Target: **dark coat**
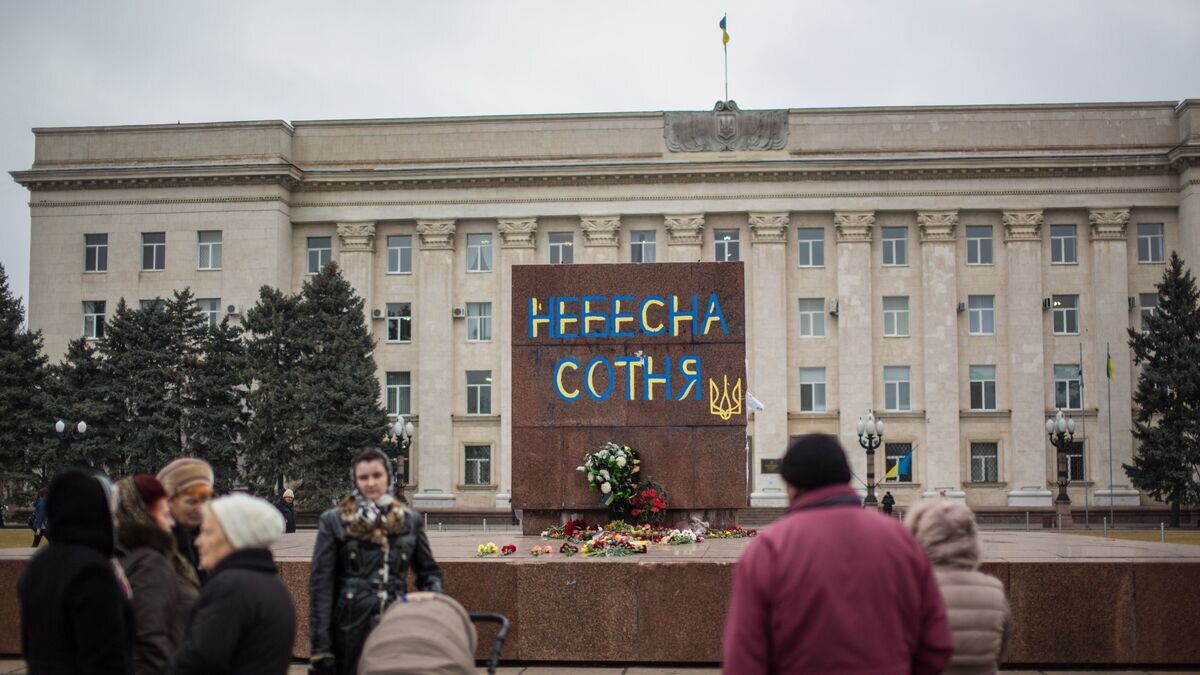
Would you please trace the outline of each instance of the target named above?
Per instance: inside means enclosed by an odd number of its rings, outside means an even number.
[[[32,504],[34,512],[31,526],[33,530],[48,529],[46,511],[46,499],[40,498],[35,500]]]
[[[885,493],[885,494],[881,501],[881,504],[885,513],[891,513],[894,505],[895,504],[895,500],[893,496]]]
[[[200,567],[198,550],[195,545],[195,541],[199,534],[199,530],[190,528],[178,523],[174,527],[172,533],[175,539],[178,552],[192,567],[202,585],[207,581],[208,573]]]
[[[285,533],[292,533],[296,532],[295,510],[293,505],[287,504],[282,498],[274,504],[284,517],[285,523]]]
[[[418,590],[442,592],[443,574],[432,555],[420,515],[393,502],[382,525],[377,528],[370,528],[357,519],[356,506],[353,498],[347,498],[338,506],[321,514],[310,574],[310,604],[311,652],[314,656],[331,655],[336,659],[337,673],[353,674],[367,636],[388,604],[407,591],[407,573],[410,567],[415,575]]]
[[[21,575],[17,589],[20,602],[22,649],[30,675],[101,674],[126,675],[133,672],[132,650],[133,622],[132,611],[113,568],[114,539],[111,513],[105,489],[95,477],[81,470],[68,470],[55,477],[50,486],[46,507],[48,526],[55,534],[49,545],[35,554]]]
[[[203,589],[190,621],[184,643],[172,664],[170,672],[174,675],[215,675],[219,674],[286,675],[295,636],[296,616],[290,594],[279,576],[270,551],[265,549],[242,549],[232,553],[217,565]]]

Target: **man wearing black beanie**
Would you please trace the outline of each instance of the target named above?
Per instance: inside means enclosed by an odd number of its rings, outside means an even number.
[[[724,633],[723,672],[744,675],[763,673],[821,673],[934,674],[942,672],[953,652],[953,641],[940,591],[926,553],[899,522],[862,508],[860,498],[849,484],[852,476],[845,452],[835,436],[812,434],[794,439],[782,461],[781,470],[791,504],[787,514],[752,540],[736,564]]]

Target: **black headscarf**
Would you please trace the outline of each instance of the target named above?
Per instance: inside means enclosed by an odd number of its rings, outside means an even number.
[[[112,557],[114,546],[113,514],[110,501],[112,496],[106,479],[84,470],[69,469],[55,476],[49,486],[46,507],[49,531],[53,533],[50,543],[72,544],[86,546],[99,552],[106,557]]]

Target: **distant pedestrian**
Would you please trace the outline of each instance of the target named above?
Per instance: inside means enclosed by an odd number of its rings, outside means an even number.
[[[212,498],[214,478],[212,467],[202,459],[188,457],[174,460],[161,470],[157,476],[167,493],[170,514],[175,522],[173,532],[179,552],[192,565],[202,585],[206,579],[206,571],[201,568],[195,542],[198,537],[203,517],[203,507]]]
[[[48,539],[48,520],[46,512],[47,494],[47,487],[43,487],[38,490],[35,500],[32,504],[33,510],[30,526],[34,533],[34,537],[32,547],[37,548],[43,538]]]
[[[882,509],[883,514],[890,517],[893,513],[893,508],[896,500],[888,490],[881,501]]]
[[[978,571],[981,561],[981,550],[973,513],[966,505],[958,501],[937,499],[921,502],[911,508],[906,515],[906,524],[929,554],[946,606],[954,639],[954,653],[946,672],[955,675],[993,674],[997,671],[1000,658],[1010,632],[1011,613],[1003,585],[998,579]]]
[[[125,591],[113,566],[114,535],[108,483],[83,470],[71,469],[55,476],[48,489],[45,508],[48,527],[56,533],[47,546],[34,554],[22,573],[17,588],[20,605],[21,646],[29,673],[84,673],[126,675],[132,673],[133,616]]]
[[[216,499],[205,506],[200,535],[197,540],[202,566],[209,572],[209,580],[203,589],[188,626],[184,642],[169,671],[174,675],[284,675],[288,672],[296,625],[295,609],[286,586],[279,577],[269,546],[283,533],[283,518],[268,501],[242,494],[235,494]]]
[[[811,434],[794,440],[780,465],[791,503],[788,514],[752,540],[736,563],[723,640],[723,672],[740,675],[775,673],[860,673],[933,675],[941,672],[951,656],[953,642],[941,596],[927,555],[900,523],[863,509],[858,495],[848,484],[852,476],[845,452],[833,435]]]
[[[294,492],[290,489],[285,489],[281,498],[275,505],[283,516],[285,521],[285,533],[294,533],[296,529],[294,502]]]

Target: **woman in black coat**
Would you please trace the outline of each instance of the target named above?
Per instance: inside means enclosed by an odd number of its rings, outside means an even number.
[[[323,675],[353,675],[367,636],[389,604],[407,591],[406,575],[409,568],[414,570],[418,590],[442,592],[443,575],[432,555],[420,515],[404,507],[391,496],[390,461],[379,449],[368,449],[357,456],[352,463],[353,493],[321,515],[310,575],[311,672]]]
[[[295,632],[295,610],[288,591],[279,576],[269,547],[283,532],[283,518],[270,502],[246,495],[237,494],[215,499],[205,506],[200,533],[196,541],[201,566],[210,572],[191,617],[184,642],[169,671],[176,675],[217,675],[222,674],[287,675]]]
[[[124,587],[118,578],[112,561],[114,536],[110,486],[105,481],[83,470],[68,470],[56,476],[50,484],[46,504],[47,527],[55,533],[48,546],[38,551],[23,571],[17,588],[20,603],[22,651],[30,674],[53,673],[132,674],[133,617]]]

